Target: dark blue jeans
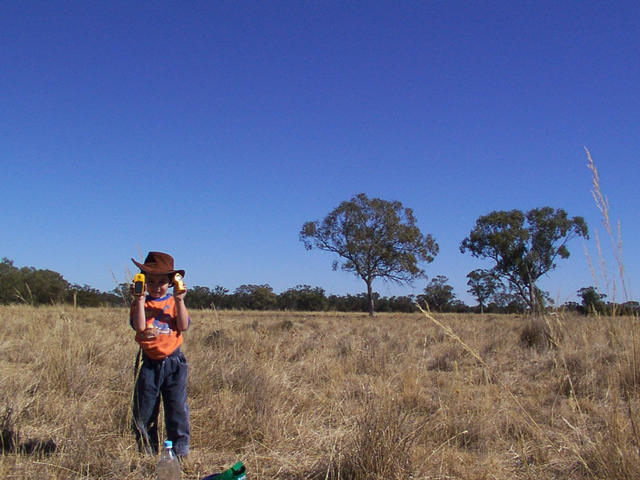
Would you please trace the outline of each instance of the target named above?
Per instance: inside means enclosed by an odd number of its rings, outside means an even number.
[[[143,354],[143,361],[137,379],[134,392],[133,407],[133,427],[139,447],[141,451],[153,454],[157,453],[159,445],[158,432],[158,417],[161,397],[163,402],[167,439],[172,441],[175,453],[180,456],[189,454],[190,438],[189,409],[187,403],[187,387],[188,365],[184,355],[179,349],[163,360],[153,360]]]

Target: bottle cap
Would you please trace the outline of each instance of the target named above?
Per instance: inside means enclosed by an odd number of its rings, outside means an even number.
[[[170,440],[165,440],[164,443],[164,447],[167,448],[172,448],[172,441]]]

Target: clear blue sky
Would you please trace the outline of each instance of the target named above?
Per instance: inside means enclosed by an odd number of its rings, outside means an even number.
[[[270,284],[277,293],[302,283],[340,294],[364,292],[364,283],[349,273],[331,271],[331,254],[305,250],[297,235],[304,221],[321,219],[341,202],[361,192],[412,207],[422,231],[434,235],[441,252],[426,268],[428,276],[446,275],[459,298],[471,304],[465,274],[488,264],[458,252],[461,240],[468,235],[478,217],[493,210],[528,209],[549,205],[586,218],[591,230],[601,230],[599,214],[591,198],[591,179],[584,147],[590,148],[611,204],[611,219],[621,222],[627,279],[633,298],[638,298],[640,182],[640,4],[636,1],[508,1],[486,2],[442,1],[318,1],[104,2],[99,1],[16,1],[0,3],[0,163],[4,180],[0,254],[21,266],[54,269],[69,281],[109,291],[134,268],[130,257],[142,258],[150,249],[172,252],[189,285],[222,286],[232,290],[243,284]],[[599,271],[594,239],[569,243],[571,256],[539,284],[561,302],[575,299],[575,290],[594,284],[583,248],[588,247]],[[378,281],[373,287],[383,296],[422,292],[425,280],[405,288]],[[604,251],[612,251],[601,231]]]

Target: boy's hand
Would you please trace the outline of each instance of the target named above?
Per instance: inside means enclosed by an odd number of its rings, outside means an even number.
[[[183,289],[179,291],[175,286],[173,290],[173,295],[176,300],[183,301],[185,297],[187,292],[187,288],[186,284],[182,283]]]

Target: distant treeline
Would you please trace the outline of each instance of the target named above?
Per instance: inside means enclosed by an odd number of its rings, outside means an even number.
[[[368,312],[367,293],[352,295],[326,295],[322,288],[300,285],[278,294],[268,285],[249,285],[241,285],[232,292],[221,286],[213,287],[195,286],[190,288],[186,300],[188,308],[199,309],[280,310]],[[0,304],[24,303],[36,306],[66,303],[82,307],[113,306],[128,306],[132,300],[128,283],[121,283],[111,292],[104,292],[86,285],[71,284],[60,274],[51,270],[28,267],[17,268],[12,260],[3,258],[0,264]],[[376,312],[417,312],[416,302],[422,299],[413,295],[385,297],[375,294]],[[439,310],[465,312],[474,310],[460,302],[456,302]]]
[[[257,285],[247,284],[236,288],[233,292],[221,286],[213,287],[195,286],[190,288],[186,300],[188,307],[192,309],[281,310],[300,311],[323,311],[368,312],[368,294],[327,295],[323,288],[300,284],[277,295],[268,284]],[[0,304],[22,303],[32,305],[71,304],[79,307],[128,306],[132,300],[128,283],[122,283],[111,292],[104,292],[85,285],[71,284],[55,271],[30,267],[16,268],[11,260],[4,257],[0,263]],[[433,311],[462,313],[482,311],[479,306],[468,306],[456,298],[452,288],[446,284],[446,277],[440,276],[429,284],[423,295],[414,295],[383,297],[374,292],[375,312],[399,312],[410,313],[418,311],[416,302],[423,306],[428,303]],[[638,302],[627,302],[623,304],[615,304],[604,302],[605,295],[599,294],[594,287],[587,287],[577,291],[583,303],[569,302],[560,307],[565,310],[588,314],[622,314],[638,313]],[[514,295],[497,295],[481,309],[485,313],[525,313],[528,307]]]
[[[190,289],[187,298],[187,302],[190,308],[201,309],[215,308],[220,309],[318,311],[368,312],[368,299],[366,293],[354,295],[326,295],[322,288],[302,284],[278,294],[267,284],[263,285],[242,285],[232,292],[221,286],[212,288],[197,286]],[[374,292],[375,312],[399,312],[410,313],[418,311],[417,303],[423,308],[428,304],[431,310],[443,313],[481,313],[480,306],[469,306],[457,299],[451,290],[442,290],[427,287],[423,295],[414,295],[383,297]],[[633,301],[617,304],[601,301],[606,296],[600,295],[600,302],[592,302],[590,295],[595,288],[587,287],[578,292],[583,299],[583,303],[567,302],[558,309],[577,313],[607,315],[640,313],[638,302]],[[482,308],[482,313],[503,313],[514,314],[527,312],[527,305],[512,294],[497,296],[487,305]],[[558,310],[550,304],[547,310]]]
[[[247,284],[236,288],[233,292],[221,286],[213,287],[195,286],[190,288],[186,300],[188,307],[192,309],[208,309],[271,310],[368,312],[367,294],[326,295],[324,289],[307,285],[298,285],[277,295],[269,285],[257,285]],[[128,283],[121,283],[111,292],[104,292],[86,285],[71,284],[60,274],[51,270],[28,267],[16,268],[12,260],[3,258],[0,264],[0,304],[22,303],[36,306],[66,303],[82,307],[113,306],[129,306],[132,299]],[[376,312],[417,312],[416,301],[424,305],[426,298],[422,295],[415,295],[384,297],[375,294]],[[450,296],[455,301],[448,301],[438,306],[437,311],[468,312],[475,310]],[[524,306],[516,308],[496,308],[492,310],[490,305],[484,311],[524,311]]]
[[[123,305],[123,299],[115,292],[102,292],[87,285],[82,286],[68,283],[61,274],[51,270],[26,267],[19,268],[15,267],[12,261],[4,257],[0,263],[0,304],[23,303],[33,305],[39,305],[67,303],[74,303],[74,298],[77,306],[86,306]]]

